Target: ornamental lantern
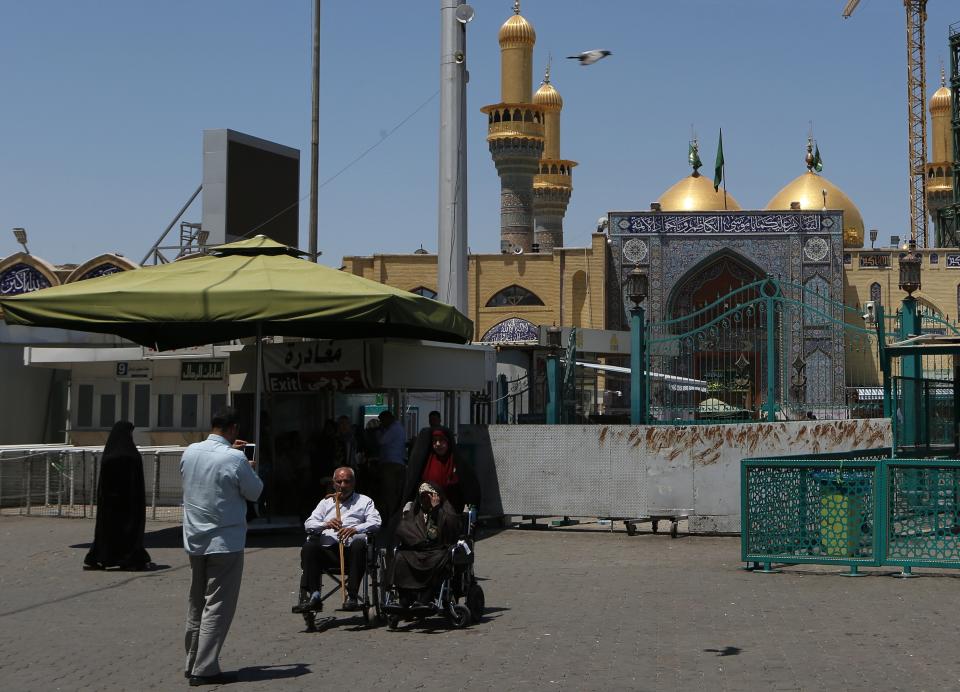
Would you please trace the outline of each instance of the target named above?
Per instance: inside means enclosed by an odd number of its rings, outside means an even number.
[[[627,280],[627,296],[634,306],[634,308],[639,308],[641,302],[643,302],[647,296],[648,290],[648,279],[646,275],[640,271],[639,266],[634,266],[633,270],[629,274]]]
[[[899,288],[907,293],[908,297],[912,297],[912,293],[921,289],[921,269],[922,259],[920,254],[916,250],[916,244],[914,239],[909,242],[908,251],[899,261]]]

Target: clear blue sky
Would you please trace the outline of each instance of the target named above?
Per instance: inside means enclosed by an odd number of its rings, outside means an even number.
[[[824,161],[824,175],[847,192],[882,238],[908,234],[904,16],[901,0],[864,0],[851,20],[840,19],[843,0],[523,0],[522,12],[537,30],[534,85],[538,85],[549,52],[554,55],[553,83],[564,98],[561,154],[580,163],[565,224],[566,245],[586,245],[598,217],[611,210],[642,209],[688,171],[686,160],[691,123],[699,136],[705,171],[712,171],[718,128],[723,128],[729,190],[745,208],[761,208],[787,182],[803,171],[804,145],[811,119]],[[301,149],[301,194],[306,195],[309,181],[311,0],[30,1],[4,3],[0,20],[0,257],[18,250],[9,228],[27,227],[31,251],[55,263],[77,262],[113,250],[139,261],[201,180],[201,136],[204,128],[231,128]],[[439,88],[439,4],[436,0],[324,0],[322,15],[320,180],[328,179],[428,100]],[[421,245],[436,252],[439,98],[433,99],[396,132],[319,193],[321,261],[336,266],[344,255],[412,251]],[[475,253],[499,250],[499,183],[485,143],[486,120],[478,108],[499,101],[498,27],[511,15],[511,0],[475,0],[476,18],[468,27],[469,107],[469,245]],[[929,0],[927,25],[928,97],[939,84],[939,57],[947,58],[947,26],[960,19],[960,5],[952,0]],[[588,48],[607,48],[613,56],[587,69],[563,57]],[[306,248],[306,200],[301,211],[301,244]],[[184,219],[200,221],[199,200]]]

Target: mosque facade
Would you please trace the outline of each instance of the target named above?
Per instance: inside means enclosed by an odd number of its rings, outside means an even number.
[[[533,54],[537,33],[515,3],[513,13],[500,28],[501,90],[499,101],[481,109],[487,116],[486,140],[500,184],[500,253],[469,255],[468,316],[475,324],[474,341],[501,346],[499,359],[517,369],[540,373],[545,350],[541,345],[541,327],[551,325],[613,331],[628,329],[627,275],[636,268],[648,276],[649,293],[644,303],[647,319],[654,325],[690,313],[730,291],[770,276],[845,309],[826,323],[802,311],[785,328],[779,356],[782,369],[798,362],[831,374],[833,384],[825,396],[838,403],[846,400],[852,373],[867,361],[868,384],[880,383],[875,356],[853,351],[836,325],[850,320],[868,300],[884,305],[890,314],[905,296],[898,286],[899,261],[906,255],[905,236],[879,239],[873,230],[868,234],[859,208],[840,188],[818,172],[810,145],[800,173],[759,209],[743,209],[731,192],[716,187],[696,170],[667,188],[654,202],[605,213],[605,221],[585,247],[568,247],[564,241],[564,218],[573,194],[573,170],[578,164],[561,153],[561,118],[564,102],[547,69],[539,88],[533,92]],[[135,268],[135,264],[115,255],[98,256],[78,267],[55,267],[34,256],[20,253],[0,261],[0,290],[6,295]],[[411,253],[344,257],[344,271],[430,297],[437,297],[437,256],[421,250]],[[960,247],[942,247],[943,233],[935,229],[936,243],[917,249],[922,261],[922,288],[915,295],[924,309],[953,320],[960,314]],[[927,203],[932,216],[952,200],[951,91],[942,80],[930,103],[932,146],[927,172]],[[605,378],[596,374],[594,404],[600,408]]]
[[[518,345],[535,341],[539,324],[610,330],[628,330],[627,274],[636,266],[648,276],[647,318],[654,323],[691,312],[733,289],[770,276],[824,298],[824,304],[848,306],[830,317],[842,324],[870,300],[896,310],[905,294],[898,287],[899,260],[906,254],[905,237],[878,239],[873,231],[868,247],[864,247],[866,231],[861,211],[842,189],[819,172],[811,141],[800,173],[759,209],[743,209],[731,192],[714,188],[713,181],[694,171],[664,191],[654,203],[631,210],[607,211],[604,231],[593,234],[588,248],[564,247],[563,218],[573,192],[572,171],[577,162],[561,157],[560,119],[563,101],[547,70],[539,90],[531,94],[532,56],[537,33],[515,2],[514,12],[500,28],[501,68],[501,101],[481,109],[488,117],[487,143],[500,181],[501,254],[471,255],[469,263],[470,314],[478,342]],[[865,358],[844,345],[844,331],[802,312],[787,328],[780,363],[807,362],[832,375],[831,399],[844,402],[850,360]],[[960,248],[929,247],[918,249],[923,265],[923,287],[916,295],[923,308],[948,318],[960,315]],[[344,258],[345,270],[418,293],[435,293],[436,256],[424,254]],[[950,90],[942,84],[930,102],[933,147],[928,172],[927,199],[931,215],[951,200]],[[873,357],[870,377],[880,381]]]

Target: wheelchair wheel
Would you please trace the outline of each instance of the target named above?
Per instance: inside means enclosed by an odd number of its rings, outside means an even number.
[[[471,614],[472,620],[475,623],[480,622],[483,616],[485,608],[485,598],[484,593],[480,585],[475,583],[469,587],[466,598],[466,604]]]
[[[448,616],[452,625],[458,629],[467,627],[470,624],[472,615],[470,610],[465,604],[452,604],[448,611]]]

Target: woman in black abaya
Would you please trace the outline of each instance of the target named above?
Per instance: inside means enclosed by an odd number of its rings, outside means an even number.
[[[145,494],[142,458],[132,438],[133,424],[127,421],[120,421],[115,424],[109,436],[101,460],[94,542],[84,560],[84,569],[101,569],[113,567],[130,570],[143,570],[153,567],[149,555],[142,545],[145,527]]]
[[[450,546],[456,542],[460,532],[460,517],[443,496],[439,488],[428,482],[420,484],[417,498],[411,511],[403,516],[396,529],[395,535],[400,544],[393,561],[391,580],[398,589],[402,605],[421,605],[433,599],[443,569],[449,559]]]

